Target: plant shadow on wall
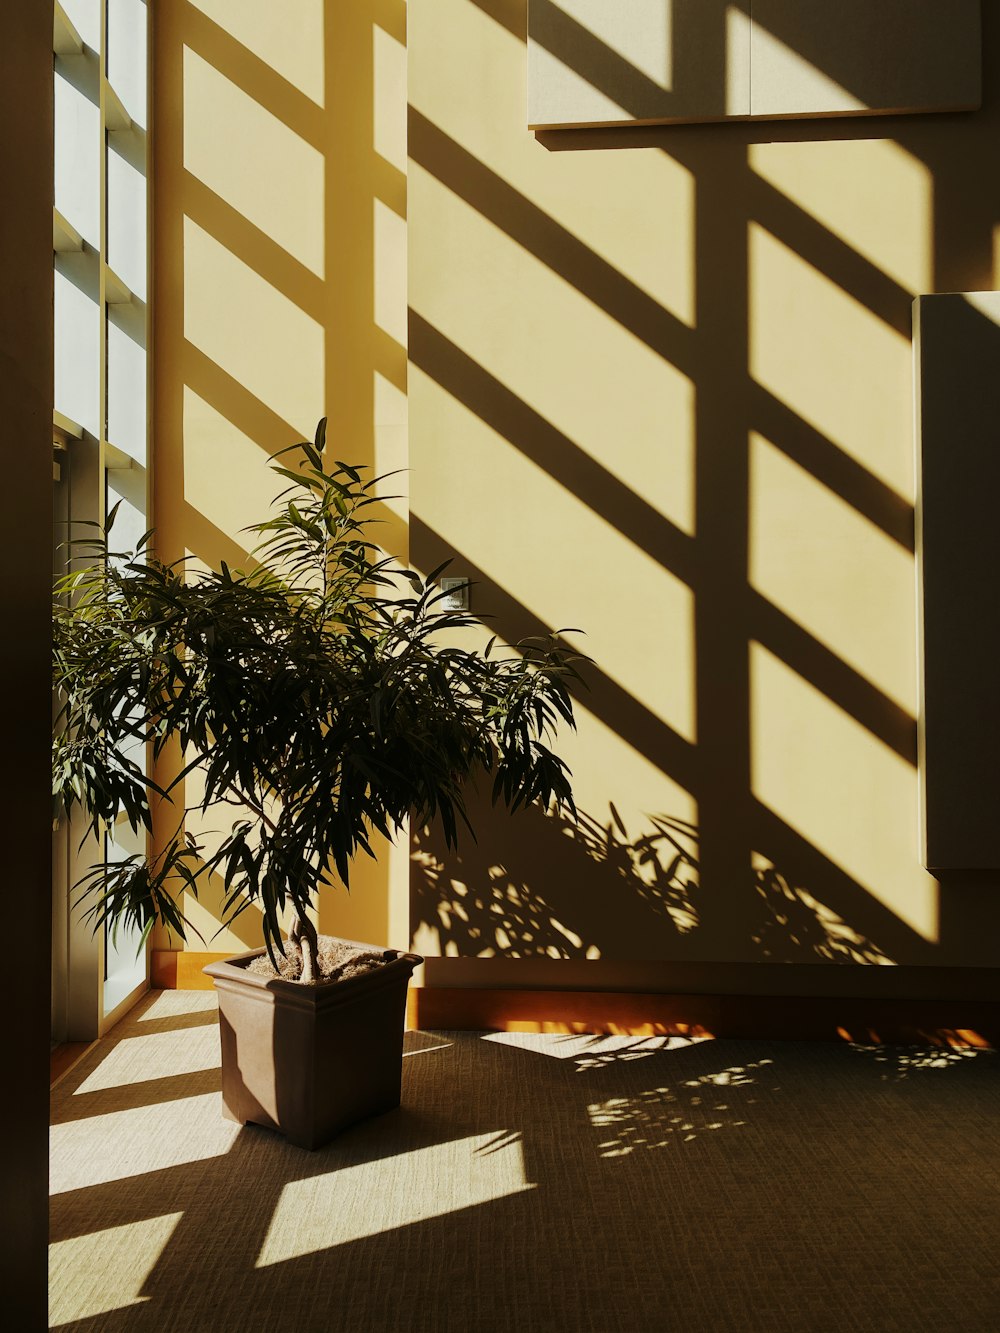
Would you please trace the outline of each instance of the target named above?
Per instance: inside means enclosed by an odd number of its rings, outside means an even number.
[[[444,956],[575,959],[654,958],[669,944],[669,958],[710,958],[717,944],[700,877],[699,832],[696,826],[668,815],[649,816],[641,832],[631,834],[613,803],[604,822],[584,810],[550,817],[535,809],[522,816],[517,839],[504,838],[501,846],[487,820],[476,823],[485,833],[479,842],[468,841],[459,852],[448,852],[437,830],[425,827],[414,836],[412,912],[414,936]],[[748,905],[739,918],[751,924],[748,958],[773,962],[892,963],[881,947],[761,857],[748,867],[740,892]]]

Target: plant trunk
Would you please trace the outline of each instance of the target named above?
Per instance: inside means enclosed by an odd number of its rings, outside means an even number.
[[[294,919],[289,934],[289,939],[300,948],[302,968],[299,980],[303,983],[312,983],[318,979],[318,935],[316,929],[306,915],[296,909]]]

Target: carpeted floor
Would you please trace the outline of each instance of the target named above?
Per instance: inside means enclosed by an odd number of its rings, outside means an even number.
[[[54,1089],[52,1144],[51,1325],[66,1330],[232,1331],[464,1333],[468,1330],[709,1333],[752,1330],[762,1333],[993,1333],[1000,1328],[1000,1055],[990,1051],[933,1051],[793,1043],[441,1033],[407,1034],[402,1109],[349,1132],[318,1153],[301,1152],[266,1130],[236,1127],[219,1115],[218,1030],[213,994],[163,991],[152,995]]]

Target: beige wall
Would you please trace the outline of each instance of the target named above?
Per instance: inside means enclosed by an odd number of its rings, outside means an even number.
[[[335,456],[388,471],[405,464],[405,5],[392,0],[345,5],[334,0],[298,0],[290,9],[267,0],[163,0],[153,8],[155,181],[154,392],[155,517],[163,557],[245,564],[245,526],[264,517],[275,489],[265,458],[314,430],[320,416],[327,413]],[[376,942],[406,943],[406,852],[357,866],[350,895],[332,893],[321,916],[321,928]],[[251,947],[260,942],[259,918],[250,912],[217,936],[219,895],[210,887],[200,903],[186,905],[206,944],[192,937],[190,946],[218,950]],[[386,545],[405,555],[404,509],[387,505]]]
[[[16,1003],[16,1019],[5,1024],[5,1051],[17,1083],[0,1108],[4,1202],[0,1263],[0,1281],[7,1324],[31,1332],[46,1328],[49,987],[51,880],[49,748],[51,717],[50,663],[53,353],[52,306],[52,12],[32,0],[16,0],[4,10],[4,41],[0,56],[0,171],[8,202],[0,214],[0,279],[5,299],[0,331],[0,412],[5,434],[6,483],[0,496],[0,516],[6,541],[2,594],[3,633],[0,637],[0,689],[7,704],[4,729],[5,881],[10,903],[16,902],[17,934],[29,947],[9,949],[5,967],[6,994]]]
[[[886,964],[871,987],[933,968],[997,967],[1000,876],[937,881],[920,868],[917,826],[911,306],[915,293],[1000,286],[1000,188],[994,168],[1000,40],[997,5],[984,4],[984,108],[976,113],[843,122],[614,129],[535,134],[526,129],[524,0],[372,0],[364,5],[298,0],[294,24],[263,0],[171,0],[156,7],[156,519],[165,555],[243,560],[241,527],[259,516],[270,492],[262,459],[330,414],[339,450],[384,469],[409,464],[409,501],[391,504],[390,544],[426,569],[446,557],[479,581],[473,601],[505,639],[572,625],[592,658],[577,736],[565,740],[584,819],[575,831],[533,814],[511,821],[484,813],[479,842],[447,857],[435,837],[416,837],[408,928],[405,854],[360,869],[352,900],[335,896],[322,924],[354,937],[414,942],[432,958],[428,979],[446,984],[664,985],[835,990],[862,984],[830,963]],[[627,107],[632,71],[614,52],[597,63],[608,94]],[[250,916],[208,946],[223,949],[259,938]],[[193,918],[212,939],[212,894]],[[834,55],[818,75],[848,85]]]
[[[997,287],[1000,13],[984,5],[984,108],[976,113],[842,122],[531,132],[526,128],[524,0],[410,0],[409,14],[410,455],[413,558],[424,568],[453,555],[455,571],[476,577],[475,603],[505,638],[575,625],[595,663],[579,705],[580,734],[567,745],[585,823],[582,833],[532,814],[514,821],[486,816],[479,843],[448,857],[434,837],[420,843],[411,908],[417,947],[448,958],[427,969],[432,982],[619,984],[641,976],[644,984],[718,984],[737,965],[748,989],[774,988],[773,969],[746,970],[754,962],[794,964],[809,987],[854,985],[817,966],[838,963],[996,967],[1000,960],[1000,875],[935,880],[920,867],[917,823],[911,298],[921,292]],[[610,50],[589,71],[626,108],[637,72]],[[844,85],[834,52],[821,74]]]

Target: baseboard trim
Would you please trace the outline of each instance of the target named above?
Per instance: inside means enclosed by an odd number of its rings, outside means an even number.
[[[936,999],[647,993],[459,987],[410,987],[406,1018],[410,1027],[427,1030],[480,1030],[627,1035],[631,1036],[682,1035],[724,1038],[763,1038],[947,1045],[1000,1046],[1000,1002],[975,999]],[[207,964],[231,957],[231,952],[152,950],[151,986],[162,989],[211,990],[214,982],[201,971]]]
[[[707,995],[672,995],[655,993],[489,990],[427,987],[410,990],[410,1024],[418,1029],[487,1030],[646,1036],[659,1035],[849,1041],[855,1042],[990,1046],[1000,1045],[1000,1002],[973,1001]]]
[[[213,990],[214,981],[201,970],[211,963],[222,961],[233,956],[234,950],[219,952],[206,952],[152,949],[150,964],[150,986],[156,989]]]
[[[96,1041],[60,1042],[50,1053],[50,1090],[54,1087],[74,1069],[96,1044]]]

